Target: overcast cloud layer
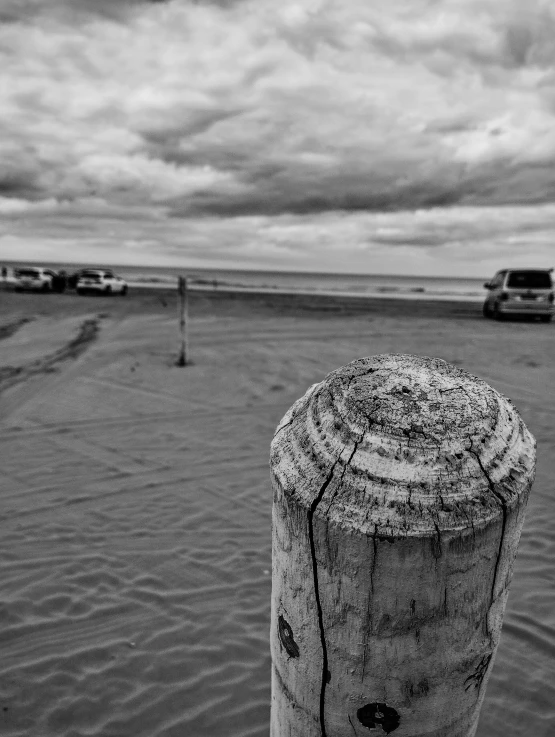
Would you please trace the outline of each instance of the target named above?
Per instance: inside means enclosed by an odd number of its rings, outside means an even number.
[[[484,274],[505,264],[551,265],[555,232],[555,16],[552,2],[529,0],[309,0],[298,2],[266,0],[149,0],[4,0],[0,8],[0,247],[4,258],[98,261],[382,272]]]

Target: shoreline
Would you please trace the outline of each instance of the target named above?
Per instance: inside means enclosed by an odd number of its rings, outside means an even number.
[[[410,291],[401,291],[394,288],[364,292],[355,292],[336,290],[319,290],[283,289],[275,287],[256,287],[221,285],[212,286],[204,284],[188,283],[188,289],[192,292],[196,291],[203,292],[221,292],[243,294],[263,294],[291,296],[354,299],[388,299],[414,301],[455,302],[481,303],[485,300],[483,296],[463,294],[437,294],[418,289]],[[150,282],[131,282],[128,282],[130,289],[172,289],[169,284]]]
[[[400,317],[410,319],[421,317],[442,319],[461,318],[482,320],[481,301],[470,301],[453,297],[431,298],[425,294],[412,297],[402,294],[360,294],[293,290],[216,287],[194,285],[188,288],[190,316],[235,316],[246,317],[252,314],[295,315],[320,317],[356,315]],[[125,298],[118,295],[78,295],[72,289],[61,293],[15,292],[12,287],[0,284],[0,310],[6,319],[11,313],[59,314],[68,311],[78,315],[99,311],[123,315],[136,312],[156,314],[165,313],[177,304],[177,288],[142,283],[136,286],[131,285]]]

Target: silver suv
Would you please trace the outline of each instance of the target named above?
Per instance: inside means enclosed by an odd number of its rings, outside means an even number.
[[[499,320],[511,315],[537,317],[546,322],[552,320],[554,295],[551,275],[552,269],[505,269],[496,273],[492,280],[484,284],[489,293],[484,303],[483,311],[484,317],[493,318]]]

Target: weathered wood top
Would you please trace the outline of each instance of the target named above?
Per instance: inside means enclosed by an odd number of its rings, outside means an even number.
[[[271,465],[276,483],[301,505],[333,523],[368,534],[393,535],[425,535],[485,524],[514,505],[521,494],[528,493],[535,473],[535,441],[510,401],[481,380],[441,359],[395,354],[361,358],[329,374],[322,382],[313,386],[292,406],[276,430],[271,449]]]

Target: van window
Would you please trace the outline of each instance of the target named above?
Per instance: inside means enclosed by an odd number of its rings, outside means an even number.
[[[530,289],[551,289],[552,285],[550,274],[546,271],[515,271],[510,273],[507,282],[507,287],[511,288]]]

